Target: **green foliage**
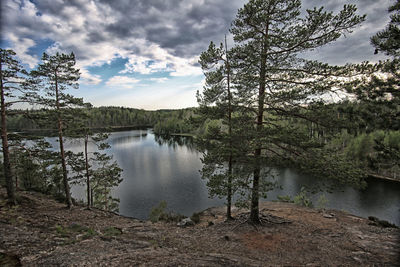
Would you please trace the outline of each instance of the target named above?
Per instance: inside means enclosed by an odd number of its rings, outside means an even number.
[[[364,165],[368,166],[370,172],[383,176],[394,178],[398,177],[400,170],[399,164],[400,160],[399,140],[395,136],[399,136],[400,124],[400,92],[398,89],[400,78],[400,42],[399,25],[400,17],[399,13],[400,7],[400,3],[398,0],[394,5],[389,8],[390,16],[391,20],[385,29],[379,32],[371,38],[371,42],[375,49],[375,53],[384,53],[390,57],[390,59],[376,64],[367,64],[357,65],[357,68],[362,70],[362,75],[359,75],[359,79],[354,80],[348,85],[347,90],[357,96],[358,103],[356,113],[364,122],[367,135],[360,137],[361,140],[355,140],[354,148],[361,153],[355,155]],[[366,159],[362,156],[366,148],[361,147],[366,144],[369,152]]]
[[[169,118],[165,120],[157,122],[154,126],[153,130],[155,134],[162,135],[167,135],[181,133],[187,133],[191,130],[189,126],[188,127],[188,122],[174,118]]]
[[[343,150],[347,159],[357,163],[369,173],[377,174],[383,176],[395,178],[399,176],[399,163],[400,155],[399,157],[400,145],[400,131],[389,131],[377,130],[369,133],[363,133],[349,139],[345,136],[347,140]],[[343,139],[341,136],[339,140]]]
[[[159,221],[161,217],[165,214],[167,205],[166,201],[163,200],[156,206],[152,208],[150,213],[149,216],[150,221],[154,223]]]
[[[56,225],[55,227],[57,234],[61,236],[62,237],[69,237],[69,235],[68,231],[64,227],[60,225]]]
[[[291,196],[287,195],[283,196],[277,196],[278,201],[283,202],[289,203],[293,203],[294,202],[291,198]]]
[[[170,222],[178,222],[182,220],[185,216],[170,211],[166,211],[167,205],[166,201],[162,200],[158,205],[153,207],[150,212],[149,217],[150,221],[154,223],[159,221]]]
[[[301,187],[301,189],[299,193],[293,198],[293,202],[298,205],[307,207],[311,207],[313,206],[312,202],[309,197],[308,194],[308,193],[305,188],[306,187]]]
[[[89,107],[91,108],[77,109],[81,114],[86,114],[88,123],[84,126],[97,131],[103,131],[143,128],[153,127],[155,133],[161,135],[169,135],[179,133],[199,133],[201,125],[194,125],[192,122],[195,111],[195,109],[191,108],[176,110],[167,110],[147,111],[139,109],[120,107]],[[15,116],[7,118],[8,127],[15,131],[31,132],[48,136],[54,135],[55,125],[45,124],[41,118],[48,116],[46,109],[40,110],[14,110]],[[24,116],[17,113],[24,113],[28,116]],[[66,135],[71,135],[67,131]],[[33,121],[31,118],[37,118]]]
[[[326,194],[321,194],[318,199],[317,202],[316,207],[319,209],[324,209],[328,203],[329,202],[325,195]]]
[[[122,233],[121,229],[111,226],[112,227],[108,227],[103,230],[103,233],[104,235],[109,237],[114,236],[118,236],[122,234]]]
[[[111,192],[112,188],[119,185],[122,181],[121,177],[122,169],[118,165],[116,161],[112,161],[113,157],[104,153],[94,152],[94,161],[96,165],[93,170],[91,181],[91,185],[92,195],[94,201],[92,206],[98,207],[105,210],[108,210],[117,212],[119,205],[119,199],[112,197]]]
[[[74,223],[70,225],[65,227],[61,225],[57,225],[56,224],[55,229],[57,233],[60,237],[67,238],[76,239],[74,238],[86,239],[94,236],[98,233],[92,228]]]
[[[15,188],[13,178],[12,167],[10,161],[10,156],[8,134],[7,119],[10,115],[9,109],[15,104],[27,102],[27,96],[33,93],[32,87],[32,83],[29,79],[26,70],[23,69],[18,60],[16,60],[16,53],[12,50],[8,50],[0,48],[0,114],[3,162],[3,171],[9,204],[16,205],[16,199]]]
[[[392,12],[391,20],[385,30],[379,32],[371,38],[371,42],[376,49],[375,53],[382,51],[386,54],[390,56],[399,57],[400,55],[400,26],[399,28],[400,16],[399,12],[400,10],[400,1],[397,0],[397,2],[389,8],[388,12]]]
[[[68,180],[68,169],[67,171],[65,152],[63,143],[64,141],[64,132],[73,129],[77,126],[73,123],[78,117],[82,115],[78,107],[87,107],[88,105],[84,103],[82,98],[77,98],[65,92],[68,89],[78,89],[79,85],[78,81],[80,77],[79,70],[74,67],[76,63],[74,54],[63,54],[57,53],[54,55],[49,55],[43,52],[42,61],[35,70],[32,70],[30,74],[35,80],[37,87],[43,89],[42,93],[30,95],[31,99],[36,103],[45,108],[44,116],[38,118],[39,124],[52,128],[57,128],[60,153],[60,158],[65,195],[67,202],[67,206],[71,208],[72,202]]]
[[[253,152],[243,154],[240,160],[252,167],[252,187],[247,182],[243,184],[250,190],[251,200],[251,222],[259,223],[258,208],[258,200],[271,186],[260,187],[263,177],[263,166],[281,162],[294,162],[299,165],[313,162],[304,160],[312,150],[323,146],[326,140],[325,134],[329,133],[331,116],[322,116],[327,114],[324,104],[330,91],[341,82],[337,77],[347,76],[347,69],[305,59],[300,57],[304,52],[308,52],[337,40],[342,35],[356,27],[366,17],[356,15],[356,6],[347,4],[336,14],[317,8],[307,10],[305,15],[301,17],[301,1],[269,0],[251,0],[239,10],[230,30],[235,42],[231,54],[236,98],[235,103],[238,107],[237,117],[240,118],[241,137],[246,143],[246,149]],[[295,120],[303,121],[300,125],[289,123]],[[307,123],[311,124],[310,135],[306,130]],[[304,165],[304,169],[321,170]],[[322,133],[322,139],[318,133]],[[218,76],[218,72],[213,77]]]

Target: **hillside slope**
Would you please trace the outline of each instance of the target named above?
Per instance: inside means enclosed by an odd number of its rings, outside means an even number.
[[[76,205],[72,210],[67,210],[65,206],[41,194],[29,192],[20,192],[20,205],[11,209],[5,205],[5,190],[0,189],[0,265],[47,266],[130,266],[134,265],[155,266],[247,266],[302,265],[312,266],[327,265],[395,265],[399,263],[400,247],[400,230],[395,228],[386,228],[370,225],[368,220],[337,211],[321,211],[300,207],[286,203],[262,202],[264,225],[256,227],[245,223],[245,211],[234,210],[236,221],[224,222],[224,208],[210,208],[202,213],[200,223],[195,226],[182,228],[173,224],[145,222],[98,210],[87,210]]]

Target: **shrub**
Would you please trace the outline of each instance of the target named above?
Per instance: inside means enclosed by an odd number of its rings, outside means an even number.
[[[278,201],[283,202],[292,203],[294,202],[289,195],[284,195],[286,196],[277,196],[278,200]]]
[[[156,206],[152,208],[150,213],[149,216],[150,221],[154,223],[159,221],[170,222],[178,222],[184,218],[186,217],[182,215],[177,213],[171,212],[167,212],[166,209],[167,205],[166,201],[163,200]]]
[[[305,187],[302,187],[299,194],[294,197],[294,199],[293,199],[295,204],[307,207],[311,207],[313,206],[312,202],[307,195],[307,193]]]
[[[119,229],[115,227],[108,227],[106,228],[105,228],[103,232],[105,236],[118,236],[122,234],[122,231]]]
[[[200,213],[195,213],[197,212],[193,213],[191,217],[189,218],[196,224],[200,222]]]
[[[326,206],[328,202],[328,200],[324,194],[322,194],[317,201],[317,208],[322,209],[324,209]]]
[[[150,221],[154,223],[159,221],[162,214],[165,214],[165,210],[167,206],[167,205],[166,201],[163,200],[156,206],[152,208],[150,213],[149,216]]]

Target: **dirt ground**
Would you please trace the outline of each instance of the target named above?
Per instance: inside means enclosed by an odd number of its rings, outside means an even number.
[[[196,266],[390,266],[400,266],[400,228],[386,228],[370,225],[371,221],[338,211],[328,210],[323,211],[301,207],[289,203],[263,202],[260,208],[264,224],[256,226],[246,223],[247,214],[245,210],[234,209],[233,214],[236,219],[232,221],[224,221],[224,207],[206,209],[200,216],[200,223],[194,226],[179,227],[171,223],[141,221],[98,210],[87,210],[83,207],[76,206],[71,210],[67,210],[64,205],[38,193],[20,192],[20,204],[15,208],[9,208],[5,203],[5,191],[0,188],[0,266]]]

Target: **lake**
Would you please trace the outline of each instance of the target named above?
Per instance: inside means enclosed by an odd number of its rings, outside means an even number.
[[[147,219],[151,208],[163,200],[167,201],[168,209],[189,216],[194,212],[201,211],[209,207],[223,205],[225,200],[209,199],[206,184],[201,178],[199,171],[202,167],[201,154],[188,144],[183,137],[180,142],[164,141],[156,138],[150,130],[134,130],[112,133],[108,140],[111,146],[107,153],[113,154],[115,159],[123,170],[123,182],[113,190],[113,196],[120,199],[119,214],[140,219]],[[374,179],[369,179],[367,188],[362,191],[355,190],[350,187],[344,186],[332,193],[324,193],[327,200],[326,208],[341,210],[363,217],[374,216],[391,222],[400,225],[400,183]],[[289,195],[293,196],[299,193],[302,186],[311,186],[315,183],[314,179],[306,175],[297,173],[293,168],[275,169],[277,174],[275,178],[277,183],[283,187],[269,192],[267,200],[276,200],[279,195]],[[82,143],[78,141],[68,141],[66,145],[67,149],[80,152],[83,148]],[[72,191],[75,198],[80,199],[86,199],[84,187],[74,187]],[[315,204],[320,195],[315,195],[311,198]],[[55,139],[49,139],[55,145]],[[94,150],[93,145],[89,149]]]

